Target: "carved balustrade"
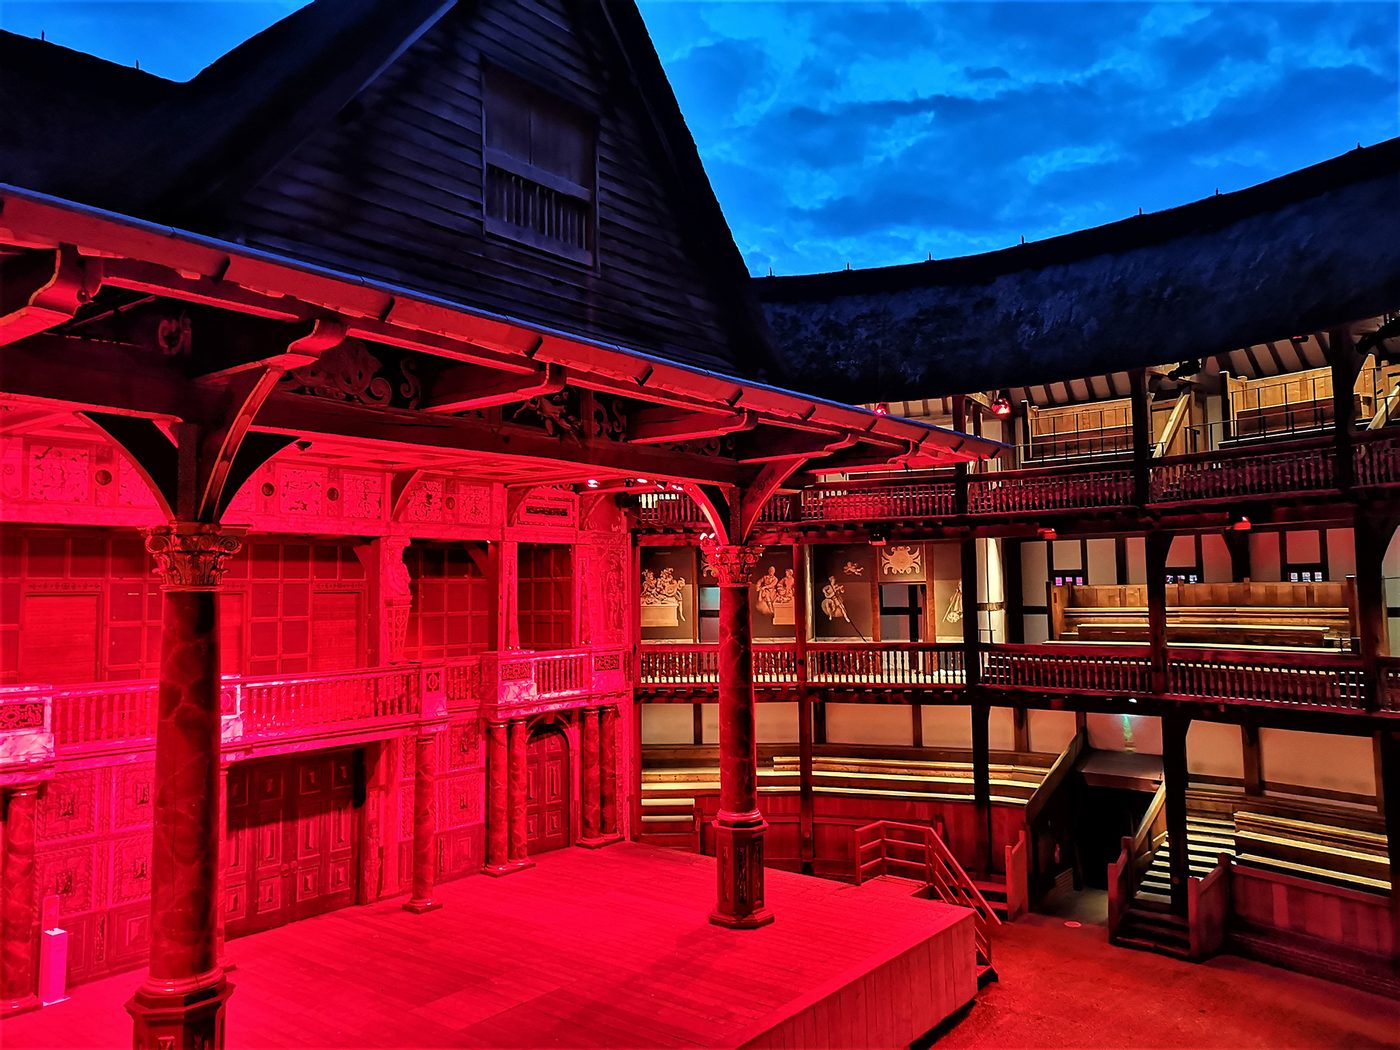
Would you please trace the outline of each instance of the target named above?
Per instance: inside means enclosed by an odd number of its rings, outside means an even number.
[[[969,479],[968,506],[970,515],[991,515],[1073,510],[1113,509],[1132,506],[1134,497],[1132,473],[1128,468],[1100,468],[1080,469],[1052,468],[1035,470],[995,471],[974,475]]]
[[[1151,469],[1150,499],[1153,504],[1171,504],[1324,491],[1336,487],[1332,442],[1316,441],[1283,449],[1260,448],[1223,450],[1174,458],[1154,464]]]
[[[898,477],[886,480],[822,484],[802,491],[800,498],[800,518],[806,522],[869,521],[914,519],[951,516],[955,510],[955,487],[952,481],[940,480],[909,481]]]
[[[807,650],[808,681],[813,684],[851,685],[877,688],[881,687],[930,688],[948,687],[959,688],[965,684],[964,654],[961,646],[930,643],[881,643],[875,644],[809,643]]]
[[[96,749],[139,742],[154,742],[159,684],[155,679],[55,687],[53,697],[53,730],[58,750]]]
[[[449,708],[478,704],[488,717],[518,717],[580,705],[593,697],[618,694],[630,688],[627,655],[621,648],[583,648],[572,650],[550,651],[523,650],[482,654],[475,659],[477,671],[461,674],[455,672],[459,662],[448,663],[447,671],[447,701]],[[475,688],[476,696],[463,696],[462,688]]]
[[[1162,507],[1333,491],[1337,486],[1334,442],[1327,437],[1287,443],[1222,449],[1152,461],[1149,479],[1149,505]],[[968,480],[968,515],[991,516],[1132,508],[1135,496],[1130,466],[1067,466],[972,473]],[[956,514],[954,482],[937,478],[914,480],[898,475],[875,480],[816,484],[796,496],[778,495],[764,508],[759,524],[816,523],[857,523],[945,518]],[[1354,454],[1354,484],[1361,489],[1400,485],[1400,435],[1391,432],[1357,433]],[[643,527],[689,529],[708,527],[698,507],[689,498],[673,494],[644,495],[639,517]]]
[[[1177,697],[1259,705],[1361,711],[1366,709],[1366,679],[1359,656],[1272,651],[1266,653],[1172,647],[1169,651],[1168,674],[1168,694]]]
[[[982,685],[995,689],[1028,689],[1101,695],[1123,695],[1146,694],[1151,688],[1151,651],[1148,647],[1111,645],[999,645],[981,653]]]
[[[245,739],[332,728],[347,724],[410,721],[420,714],[420,668],[413,664],[380,669],[309,675],[242,678],[232,685]]]

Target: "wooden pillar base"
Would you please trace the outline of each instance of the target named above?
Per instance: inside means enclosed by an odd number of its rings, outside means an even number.
[[[510,861],[497,865],[488,865],[483,868],[483,874],[494,877],[502,877],[534,867],[535,861],[528,859]]]
[[[225,979],[222,968],[210,974],[187,981],[148,981],[139,987],[125,1007],[133,1019],[133,1050],[216,1050],[224,1046],[226,1005],[235,987]]]
[[[37,995],[32,993],[18,998],[4,1000],[0,1000],[0,1020],[37,1009],[42,1005]]]
[[[600,849],[624,840],[620,833],[602,835],[579,839],[576,844],[580,847],[588,849]]]
[[[411,900],[402,905],[404,910],[414,914],[422,914],[443,908],[443,904],[439,901],[428,899],[430,900]]]
[[[760,817],[756,824],[735,826],[715,821],[713,825],[716,845],[718,894],[716,908],[709,918],[712,924],[732,929],[755,929],[774,922],[774,915],[766,906],[764,896],[763,838],[768,826]]]

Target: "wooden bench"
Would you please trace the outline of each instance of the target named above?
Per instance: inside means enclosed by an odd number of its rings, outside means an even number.
[[[1240,811],[1235,814],[1236,852],[1242,861],[1274,871],[1374,893],[1389,893],[1391,877],[1385,836],[1371,831],[1301,820],[1272,814]]]
[[[1345,648],[1354,633],[1350,582],[1246,582],[1167,585],[1167,640],[1180,644],[1259,645],[1312,648]],[[1064,585],[1051,587],[1051,640],[1145,642],[1149,636],[1145,584],[1124,585]]]
[[[1174,622],[1169,617],[1167,627],[1168,643],[1237,646],[1247,644],[1318,648],[1329,647],[1340,648],[1344,640],[1336,626],[1305,624],[1263,624],[1245,621],[1212,623],[1187,620]],[[1112,641],[1142,643],[1149,641],[1149,626],[1145,616],[1129,621],[1091,621],[1079,623],[1075,637],[1083,641]]]

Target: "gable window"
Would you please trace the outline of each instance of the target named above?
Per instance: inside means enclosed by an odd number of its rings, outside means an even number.
[[[584,264],[594,261],[596,118],[511,74],[495,68],[485,69],[484,143],[485,147],[485,221],[487,231]]]

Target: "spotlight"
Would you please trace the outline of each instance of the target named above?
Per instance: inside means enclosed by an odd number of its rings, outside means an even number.
[[[886,416],[889,415],[889,404],[884,402],[875,403],[874,410],[875,414],[882,416]]]
[[[648,479],[644,477],[638,477],[634,480],[638,484],[648,484]]]
[[[1037,530],[1037,535],[1043,540],[1052,540],[1056,538],[1057,534],[1056,530],[1052,527],[1042,527]]]
[[[990,409],[993,415],[999,418],[1007,418],[1011,416],[1012,412],[1012,406],[1008,397],[1003,392],[990,402]]]
[[[880,547],[885,546],[888,541],[888,537],[883,531],[877,530],[871,530],[869,542],[871,546]]]
[[[598,489],[600,482],[595,478],[591,478],[587,480],[586,484],[589,489]]]
[[[1234,531],[1249,531],[1253,528],[1250,519],[1241,513],[1240,515],[1233,515],[1230,524],[1230,529]]]

